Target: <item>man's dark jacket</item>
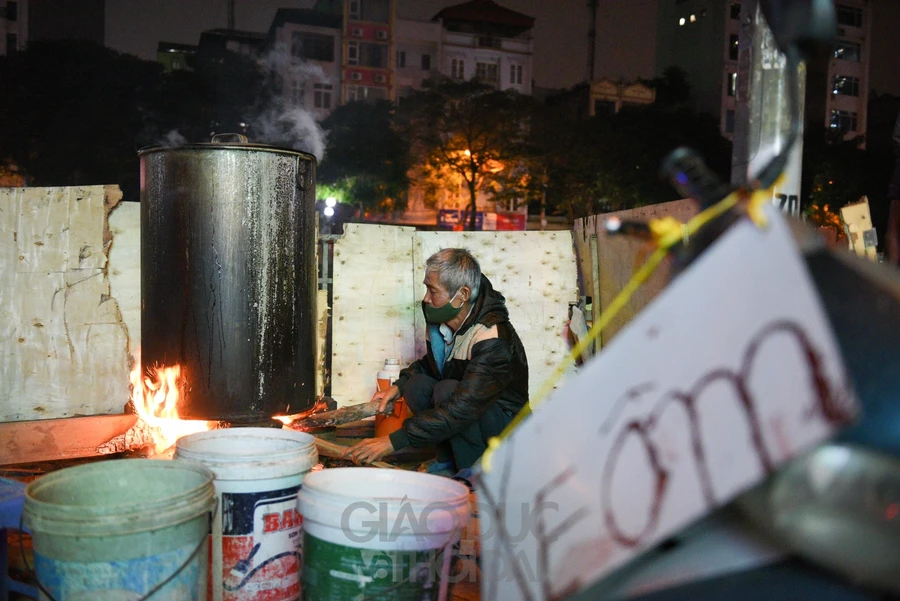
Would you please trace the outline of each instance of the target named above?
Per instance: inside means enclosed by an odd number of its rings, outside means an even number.
[[[395,450],[408,446],[423,447],[448,439],[479,419],[495,403],[512,418],[528,402],[528,365],[523,345],[509,320],[504,297],[493,288],[489,280],[482,275],[479,293],[470,315],[455,334],[454,342],[462,342],[470,333],[497,325],[498,337],[479,341],[472,346],[470,359],[465,358],[466,352],[448,350],[447,354],[452,356],[446,361],[442,372],[438,369],[432,344],[432,336],[427,337],[427,354],[402,371],[396,383],[402,394],[406,384],[414,373],[424,374],[436,380],[452,379],[460,381],[450,400],[443,405],[406,419],[400,429],[390,435]]]

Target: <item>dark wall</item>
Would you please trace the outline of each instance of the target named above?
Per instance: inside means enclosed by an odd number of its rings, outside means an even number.
[[[29,40],[61,40],[68,39],[92,41],[104,46],[105,40],[105,0],[30,0],[28,6],[28,32]]]

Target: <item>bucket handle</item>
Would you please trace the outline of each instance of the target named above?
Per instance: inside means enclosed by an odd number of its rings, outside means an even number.
[[[164,580],[156,585],[145,595],[139,598],[138,601],[146,601],[179,575],[196,557],[205,545],[208,544],[208,534],[201,538],[200,542],[186,560],[169,576]],[[25,553],[22,532],[23,534],[23,517],[21,513],[19,519],[18,535],[19,545],[22,559],[27,572],[34,572],[34,580],[39,590],[51,601],[57,601],[53,595],[44,587],[38,578],[36,570],[33,570],[29,564]],[[210,517],[210,528],[218,513],[219,501],[217,498]]]
[[[232,133],[220,133],[218,134],[214,134],[211,139],[211,143],[224,143],[230,141],[240,143],[248,143],[248,137],[242,134]]]

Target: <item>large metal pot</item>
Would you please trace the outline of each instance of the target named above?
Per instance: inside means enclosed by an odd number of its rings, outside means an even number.
[[[142,337],[141,344],[143,367],[180,365],[184,376],[180,417],[246,423],[265,421],[273,414],[303,411],[315,402],[316,336],[315,157],[306,153],[253,144],[241,143],[201,143],[172,148],[153,147],[140,150],[141,198]]]

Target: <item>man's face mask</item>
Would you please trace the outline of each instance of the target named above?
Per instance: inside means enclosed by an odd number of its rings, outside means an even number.
[[[462,304],[458,308],[452,306],[452,302],[457,296],[461,290],[461,288],[446,304],[440,307],[434,307],[422,301],[422,306],[426,322],[433,324],[441,324],[452,320],[459,314],[462,308]]]

